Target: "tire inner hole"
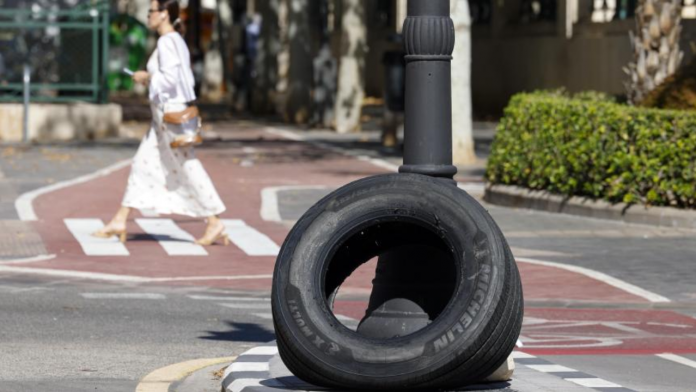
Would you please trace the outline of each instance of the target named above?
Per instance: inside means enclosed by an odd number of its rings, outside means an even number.
[[[326,265],[323,283],[324,294],[329,308],[343,325],[363,336],[375,339],[392,339],[410,335],[430,325],[447,307],[455,293],[458,277],[454,253],[451,247],[437,232],[436,228],[424,223],[403,220],[387,221],[381,220],[367,223],[338,242],[331,258]]]

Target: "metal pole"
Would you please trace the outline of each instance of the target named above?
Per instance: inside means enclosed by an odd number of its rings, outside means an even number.
[[[23,129],[23,136],[22,141],[26,144],[29,140],[29,128],[28,130],[29,122],[30,96],[31,72],[30,66],[25,63],[23,76],[24,94],[23,98],[24,106]]]
[[[102,54],[101,77],[101,97],[100,101],[104,104],[108,102],[109,96],[108,76],[109,68],[110,49],[109,34],[111,10],[106,2],[102,15],[103,19],[102,30]]]
[[[400,169],[400,173],[412,173],[442,178],[451,182],[458,169],[452,165],[452,121],[451,64],[455,43],[454,23],[450,17],[450,0],[408,0],[408,14],[403,31],[406,55],[406,84],[404,165]],[[431,312],[442,297],[448,295],[448,272],[442,267],[448,264],[448,255],[433,249],[424,249],[405,245],[379,256],[368,309],[358,328],[360,334],[373,338],[385,339],[412,334],[428,325]],[[429,272],[440,279],[438,284],[423,287],[417,284],[422,277],[414,274],[421,263],[428,263],[432,266]]]
[[[400,169],[400,173],[413,173],[452,179],[457,172],[456,167],[452,165],[452,122],[451,63],[455,42],[454,24],[450,17],[450,0],[408,0],[408,16],[404,25],[403,34],[405,43],[406,59],[405,145],[404,156],[404,164]]]

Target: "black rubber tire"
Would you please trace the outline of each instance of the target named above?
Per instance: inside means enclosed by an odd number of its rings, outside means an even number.
[[[520,277],[511,252],[500,230],[485,209],[465,192],[444,180],[409,174],[391,174],[360,180],[336,191],[319,202],[305,214],[289,234],[278,257],[274,275],[272,301],[275,329],[280,355],[291,372],[301,379],[318,386],[347,389],[431,390],[460,387],[481,381],[503,364],[513,349],[520,333],[523,315],[523,297]],[[328,266],[346,239],[376,222],[407,222],[436,234],[449,247],[457,270],[456,287],[452,299],[432,323],[414,334],[389,340],[370,339],[346,328],[333,315],[329,298],[342,282],[327,282]],[[347,275],[374,255],[368,250],[353,255],[355,259],[338,258]],[[418,236],[402,241],[418,241]]]

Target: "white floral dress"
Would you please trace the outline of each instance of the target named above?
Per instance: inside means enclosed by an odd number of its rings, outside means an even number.
[[[184,40],[178,33],[169,33],[158,40],[157,49],[150,58],[147,68],[151,76],[150,89],[150,97],[153,119],[151,128],[141,143],[133,162],[129,179],[122,205],[130,208],[150,210],[160,214],[176,214],[199,218],[219,215],[226,209],[202,164],[196,157],[193,148],[172,149],[169,144],[171,137],[162,130],[162,119],[165,105],[169,107],[180,106],[185,107],[184,103],[195,100],[194,81],[190,64],[190,56]]]

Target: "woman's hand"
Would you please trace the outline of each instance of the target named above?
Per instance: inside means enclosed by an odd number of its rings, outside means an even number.
[[[144,71],[138,71],[134,73],[133,78],[134,81],[139,84],[146,86],[149,84],[150,79],[150,75],[148,72]]]

